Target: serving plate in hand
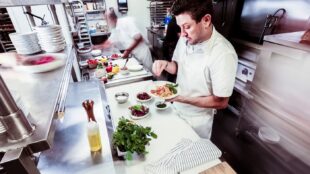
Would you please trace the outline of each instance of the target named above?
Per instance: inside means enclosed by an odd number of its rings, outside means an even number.
[[[156,90],[158,86],[162,86],[166,84],[174,84],[174,85],[176,84],[171,82],[165,81],[154,81],[154,83],[153,84],[149,86],[148,91],[149,94],[153,97],[158,98],[165,99],[165,100],[174,98],[180,94],[180,90],[181,91],[179,86],[175,87],[177,91],[175,91],[177,92],[173,94],[168,96],[162,96],[155,94],[157,93],[152,93],[153,90]]]

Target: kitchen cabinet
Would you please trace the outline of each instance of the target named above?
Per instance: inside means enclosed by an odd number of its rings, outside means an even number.
[[[265,36],[263,45],[256,44],[259,49],[259,58],[256,62],[255,74],[251,85],[248,89],[251,98],[244,98],[244,104],[241,110],[240,117],[237,117],[228,110],[219,113],[220,115],[214,119],[213,140],[224,152],[224,158],[236,169],[237,173],[264,173],[268,174],[277,173],[287,174],[296,173],[307,173],[310,169],[310,160],[308,156],[310,143],[307,141],[310,134],[308,123],[310,112],[306,109],[310,104],[309,97],[310,81],[309,83],[310,50],[308,45],[299,43],[303,32],[294,32]],[[258,133],[265,127],[273,130],[280,139],[271,143]]]
[[[236,15],[237,15],[238,5],[242,2],[239,0],[213,0],[213,6],[214,12],[213,19],[213,23],[215,27],[223,36],[227,37],[229,36],[234,24]]]

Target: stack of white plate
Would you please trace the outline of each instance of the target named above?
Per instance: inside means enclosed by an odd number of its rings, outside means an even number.
[[[33,54],[41,51],[40,45],[38,43],[38,38],[36,33],[35,32],[31,32],[29,33],[13,33],[9,34],[9,36],[12,42],[16,49],[17,53],[22,54]]]
[[[62,32],[61,27],[58,25],[49,25],[45,26],[41,26],[35,27],[35,29],[37,32],[37,33],[42,50],[44,50],[47,52],[58,52],[64,49],[66,45],[65,42]]]
[[[6,130],[1,122],[0,123],[0,134],[5,132]]]

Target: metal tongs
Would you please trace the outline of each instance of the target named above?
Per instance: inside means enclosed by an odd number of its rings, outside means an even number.
[[[27,14],[33,17],[35,17],[41,20],[41,26],[44,26],[48,24],[48,22],[44,20],[45,16],[44,14],[43,18],[39,16],[38,16],[26,11],[26,12],[23,13],[26,14]]]

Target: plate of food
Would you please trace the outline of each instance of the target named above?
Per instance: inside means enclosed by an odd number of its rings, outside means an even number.
[[[122,57],[124,55],[120,54],[113,54],[109,56],[107,56],[111,59],[118,59]]]
[[[58,68],[64,65],[66,60],[64,54],[42,54],[42,55],[27,57],[26,59],[22,61],[20,65],[14,67],[16,70],[23,71],[31,73],[38,73],[50,71]]]
[[[137,101],[142,103],[143,102],[147,102],[151,100],[153,98],[146,92],[140,92],[136,95],[136,99]]]
[[[149,117],[149,108],[146,106],[141,104],[138,104],[134,105],[130,107],[129,108],[130,112],[130,116],[131,118],[136,120],[146,118],[148,115]]]
[[[179,85],[171,82],[165,81],[154,81],[154,85],[152,85],[150,86],[148,91],[150,95],[154,97],[158,97],[166,100],[167,99],[171,99],[179,95],[180,91]]]

